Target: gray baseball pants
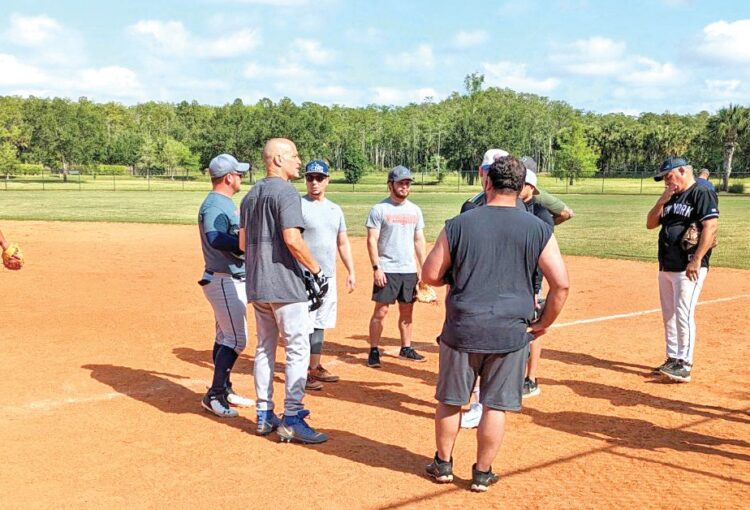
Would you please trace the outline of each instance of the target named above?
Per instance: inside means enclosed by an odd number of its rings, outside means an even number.
[[[302,408],[310,354],[310,341],[309,336],[313,330],[309,315],[307,302],[291,303],[274,303],[252,302],[256,321],[257,339],[254,372],[258,411],[273,410],[273,377],[278,340],[280,335],[286,345],[285,396],[284,405],[284,415],[295,416]]]
[[[204,294],[211,305],[215,316],[216,330],[215,343],[234,349],[239,354],[245,349],[247,342],[247,303],[245,281],[224,273],[215,273],[209,284],[202,287]]]

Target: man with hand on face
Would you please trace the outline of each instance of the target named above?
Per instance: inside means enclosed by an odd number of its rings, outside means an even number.
[[[326,189],[329,183],[329,165],[321,160],[312,160],[305,167],[305,174],[307,193],[302,199],[302,211],[305,227],[303,237],[312,252],[321,265],[323,273],[330,276],[329,283],[329,290],[323,298],[320,307],[310,312],[314,330],[310,337],[311,352],[306,387],[309,391],[322,389],[323,383],[337,382],[339,377],[329,372],[320,364],[325,329],[335,328],[337,313],[336,268],[336,254],[337,250],[348,272],[346,286],[350,293],[354,290],[356,283],[353,260],[343,212],[339,206],[326,198]]]
[[[696,184],[692,167],[683,157],[671,157],[664,161],[654,179],[665,182],[665,189],[647,216],[646,228],[653,229],[661,226],[658,239],[658,251],[659,271],[658,277],[660,300],[664,324],[667,360],[653,371],[677,382],[689,382],[691,378],[696,331],[695,308],[709,268],[709,261],[718,229],[719,212],[715,193],[705,186]],[[699,224],[700,239],[696,247],[686,250],[682,245],[682,238],[691,223]]]
[[[326,284],[327,278],[302,237],[304,225],[299,194],[289,181],[299,177],[301,162],[295,144],[288,139],[274,138],[265,143],[262,155],[268,176],[255,184],[242,201],[240,212],[240,247],[246,254],[246,287],[248,301],[252,303],[256,320],[257,342],[254,371],[257,400],[257,434],[266,435],[276,430],[282,441],[298,441],[309,444],[322,443],[328,439],[327,435],[311,428],[306,422],[309,412],[303,408],[310,353],[310,335],[313,330],[309,315],[308,294],[305,277],[319,288]],[[286,355],[284,414],[281,421],[274,412],[273,379],[277,344],[280,336],[284,339]],[[306,268],[312,275],[305,275],[302,267]]]
[[[375,304],[369,327],[370,350],[366,366],[377,368],[381,367],[380,354],[378,347],[383,328],[383,321],[391,304],[399,302],[399,328],[401,343],[399,357],[408,361],[424,362],[424,356],[418,353],[411,347],[413,306],[426,251],[423,214],[420,208],[408,200],[412,179],[411,171],[403,166],[397,166],[389,171],[387,184],[390,195],[372,208],[366,221],[368,253],[372,264],[374,281],[372,299]]]

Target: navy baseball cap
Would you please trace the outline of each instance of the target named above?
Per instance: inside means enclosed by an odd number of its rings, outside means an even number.
[[[409,169],[403,166],[399,165],[390,170],[388,177],[388,182],[397,182],[405,180],[413,180],[412,175]]]
[[[329,165],[325,161],[321,160],[312,160],[306,164],[305,169],[305,174],[321,174],[327,176],[329,175]]]
[[[663,180],[666,174],[667,174],[673,170],[679,168],[683,166],[688,166],[689,164],[685,158],[673,156],[668,158],[660,165],[658,173],[654,176],[654,180],[658,182]]]
[[[211,178],[218,178],[234,172],[242,174],[246,173],[250,167],[249,163],[238,162],[236,158],[228,154],[220,154],[211,160],[209,164],[209,171]]]

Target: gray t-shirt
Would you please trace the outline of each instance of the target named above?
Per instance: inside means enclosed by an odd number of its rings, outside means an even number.
[[[213,247],[208,243],[207,234],[214,232],[230,236],[237,237],[239,232],[239,216],[238,211],[232,199],[222,194],[211,191],[204,200],[200,207],[198,215],[198,223],[205,266],[205,270],[213,272],[229,273],[235,275],[245,274],[244,261],[236,254],[231,251],[220,250]]]
[[[446,316],[440,339],[453,349],[464,352],[493,353],[513,352],[525,346],[531,339],[526,329],[533,314],[534,304],[533,276],[541,253],[552,235],[552,228],[536,217],[515,207],[483,206],[466,212],[447,222],[445,228],[452,263],[444,279],[451,285],[446,301]]]
[[[307,301],[307,297],[302,276],[302,270],[284,242],[282,231],[289,228],[304,228],[299,194],[290,183],[278,177],[267,177],[257,182],[242,200],[240,210],[240,226],[245,229],[246,250],[246,285],[248,302],[290,303]]]
[[[318,201],[303,195],[301,200],[302,212],[305,228],[303,236],[313,255],[319,263],[324,274],[330,276],[335,276],[336,265],[337,239],[339,233],[346,232],[346,225],[343,212],[339,206],[326,199]]]
[[[414,242],[415,232],[424,229],[424,222],[421,209],[407,199],[398,206],[388,197],[372,207],[365,224],[368,229],[376,229],[380,231],[378,243],[379,265],[382,270],[387,273],[417,273],[414,249]]]

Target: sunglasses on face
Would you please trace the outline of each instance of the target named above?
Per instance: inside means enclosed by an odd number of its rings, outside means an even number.
[[[314,181],[319,182],[323,182],[326,178],[327,180],[327,176],[320,174],[309,174],[305,176],[305,178],[307,182],[312,182]]]

